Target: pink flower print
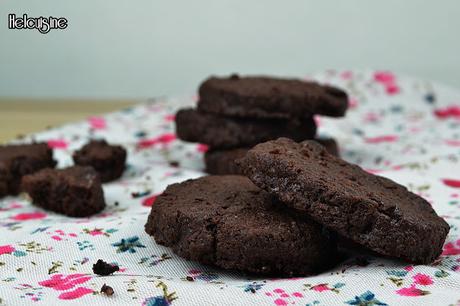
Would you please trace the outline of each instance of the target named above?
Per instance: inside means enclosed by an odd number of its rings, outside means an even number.
[[[331,289],[326,285],[328,284],[317,284],[319,285],[312,286],[311,289],[312,290],[319,292],[327,291]]]
[[[13,202],[8,205],[8,206],[0,208],[0,212],[2,211],[6,211],[18,208],[21,208],[22,206],[21,204],[14,202]]]
[[[66,291],[58,296],[59,299],[65,299],[63,300],[72,299],[76,299],[93,292],[94,291],[90,289],[85,287],[76,287],[88,281],[92,278],[84,274],[70,274],[66,276],[61,274],[55,274],[49,280],[40,281],[38,284],[45,287],[51,288],[57,291]],[[69,290],[73,288],[75,290]]]
[[[385,86],[385,90],[387,94],[392,95],[396,94],[400,92],[400,89],[398,85],[394,84],[389,84]]]
[[[279,298],[274,301],[275,305],[281,306],[288,305],[288,302],[286,300]]]
[[[442,255],[447,255],[445,256],[454,255],[460,255],[460,239],[455,242],[450,242],[445,245],[444,244],[444,249],[442,253]]]
[[[47,232],[49,233],[46,234],[50,234],[52,235],[51,238],[57,241],[60,241],[64,239],[66,240],[68,239],[65,239],[65,236],[73,237],[74,238],[78,236],[74,233],[70,233],[66,234],[63,230],[55,230],[54,233]]]
[[[405,269],[403,270],[409,271],[409,272],[413,270],[413,266],[407,266],[403,268]]]
[[[143,149],[148,148],[156,144],[157,143],[156,139],[146,139],[144,140],[140,140],[142,141],[138,142],[137,147],[139,149]]]
[[[460,180],[452,179],[442,179],[442,182],[447,186],[455,188],[460,188]]]
[[[77,285],[84,283],[91,279],[91,277],[84,274],[75,273],[77,274],[70,274],[66,276],[61,274],[57,274],[53,275],[50,279],[38,282],[40,285],[51,288],[61,291],[68,290],[73,288]]]
[[[381,117],[377,114],[373,112],[369,112],[365,114],[363,119],[365,123],[366,122],[377,122],[380,118]]]
[[[93,290],[90,289],[85,287],[78,287],[78,288],[72,291],[65,292],[59,295],[58,297],[59,299],[68,300],[80,298],[85,295],[93,293]]]
[[[383,85],[387,94],[392,95],[396,94],[400,92],[400,88],[396,83],[396,78],[394,74],[390,72],[384,71],[378,71],[374,73],[374,80],[379,83]]]
[[[51,139],[47,141],[48,147],[52,148],[53,149],[65,149],[68,147],[68,143],[63,139]]]
[[[430,293],[427,291],[422,290],[415,287],[415,284],[414,284],[409,287],[402,288],[398,290],[396,290],[396,293],[402,296],[409,296],[413,297],[426,295]]]
[[[414,282],[416,284],[425,286],[433,284],[433,281],[431,277],[425,274],[421,273],[417,273],[417,274],[413,276]]]
[[[94,117],[88,117],[88,122],[92,129],[96,129],[94,130],[101,129],[105,129],[106,127],[106,122],[105,118],[101,117],[92,116]]]
[[[46,218],[47,215],[45,213],[39,212],[35,212],[31,213],[21,213],[16,215],[10,218],[17,221],[21,221],[34,220]]]
[[[456,146],[454,147],[460,146],[460,140],[451,140],[447,139],[449,140],[445,140],[445,143],[449,146]]]
[[[345,71],[344,70],[341,74],[340,72],[340,77],[345,80],[349,80],[353,78],[353,72],[348,70]]]
[[[460,119],[460,106],[452,105],[454,106],[449,106],[445,108],[440,109],[436,109],[434,112],[434,114],[437,118],[442,119],[453,118]]]
[[[358,100],[354,98],[350,98],[349,101],[349,107],[350,109],[354,109],[354,108],[358,107]]]
[[[386,71],[376,71],[374,74],[374,80],[377,82],[386,84],[389,83],[394,83],[395,81],[395,76],[393,73]]]
[[[158,142],[163,144],[167,144],[173,141],[177,138],[175,134],[171,133],[165,133],[167,134],[160,135],[157,139]]]
[[[384,136],[379,136],[375,137],[365,138],[365,142],[367,143],[376,144],[384,142],[394,142],[398,140],[399,138],[398,136],[394,135],[382,135]]]
[[[4,246],[0,246],[0,255],[6,254],[10,254],[14,252],[15,250],[15,248],[10,245],[2,245]]]
[[[175,121],[175,115],[173,114],[169,114],[171,115],[166,115],[164,118],[164,120],[168,122],[172,122]]]
[[[144,149],[149,148],[157,144],[161,144],[166,145],[173,141],[177,139],[176,135],[172,133],[167,133],[156,137],[142,140],[137,144],[137,148],[140,149]]]
[[[295,299],[304,297],[303,296],[303,294],[299,292],[294,292],[290,294],[283,289],[281,288],[277,288],[270,292],[265,292],[265,295],[274,298],[274,304],[280,306],[291,304],[296,304]]]
[[[159,195],[160,194],[155,194],[157,195],[153,195],[144,199],[143,198],[142,205],[142,206],[151,207],[154,203],[156,199]]]
[[[97,236],[105,234],[99,229],[95,229],[88,232],[88,234],[92,236]]]
[[[197,151],[203,153],[207,152],[209,150],[209,146],[208,146],[204,144],[198,144],[197,147]]]

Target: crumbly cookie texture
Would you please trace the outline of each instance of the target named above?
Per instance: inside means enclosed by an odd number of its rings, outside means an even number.
[[[441,254],[444,241],[449,231],[449,225],[439,217],[428,202],[419,196],[409,191],[403,186],[389,179],[368,173],[358,167],[330,154],[320,145],[312,140],[297,143],[285,138],[260,144],[251,149],[239,163],[245,173],[257,186],[277,196],[286,205],[310,216],[315,220],[341,235],[378,253],[416,263],[429,264]]]
[[[285,275],[305,275],[319,272],[334,264],[337,258],[335,240],[330,237],[328,232],[315,222],[283,206],[269,194],[255,186],[247,177],[229,175],[227,176],[208,176],[171,185],[157,199],[151,210],[145,229],[148,234],[152,235],[157,243],[170,247],[179,255],[187,259],[224,268],[260,274]]]

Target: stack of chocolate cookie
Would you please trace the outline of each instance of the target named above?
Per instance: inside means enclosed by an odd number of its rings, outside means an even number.
[[[203,143],[211,147],[205,155],[206,172],[213,174],[234,174],[239,172],[233,161],[243,156],[253,145],[280,137],[286,137],[298,141],[315,138],[317,129],[313,116],[317,114],[326,116],[339,117],[344,116],[348,105],[347,93],[335,87],[293,79],[284,79],[264,77],[240,77],[236,75],[226,78],[211,77],[202,84],[199,89],[200,98],[197,109],[180,109],[176,116],[176,132],[179,138],[186,141]],[[333,139],[318,140],[332,153],[337,154],[337,145]]]
[[[359,167],[330,154],[317,142],[310,140],[298,143],[286,138],[282,138],[256,145],[237,163],[247,176],[233,175],[212,175],[171,185],[157,198],[144,229],[159,243],[172,248],[175,253],[187,259],[228,269],[278,276],[304,275],[321,272],[338,263],[337,238],[343,237],[378,254],[418,264],[432,263],[441,254],[443,244],[449,231],[449,225],[438,215],[427,201],[391,180],[365,172]]]

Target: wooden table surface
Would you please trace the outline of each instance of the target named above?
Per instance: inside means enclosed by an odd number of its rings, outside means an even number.
[[[101,114],[121,109],[135,104],[139,100],[104,100],[54,99],[18,99],[0,98],[0,143],[4,143],[21,135],[40,131],[52,126],[58,126],[62,124],[74,121],[82,120],[92,115]]]

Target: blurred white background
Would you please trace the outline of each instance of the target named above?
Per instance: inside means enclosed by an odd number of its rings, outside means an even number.
[[[439,81],[460,87],[460,41],[457,33],[460,28],[460,2],[452,0],[438,1],[393,0],[381,1],[358,0],[338,1],[293,0],[289,1],[271,0],[256,1],[238,0],[155,1],[49,0],[32,1],[16,0],[0,0],[0,97],[80,97],[103,98],[136,98],[187,93],[193,92],[201,80],[211,74],[227,74],[231,72],[290,75],[301,76],[328,68],[380,68]],[[35,30],[8,30],[7,25],[8,13],[27,14],[34,17],[45,16],[65,17],[70,21],[67,30],[55,30],[45,35]]]

